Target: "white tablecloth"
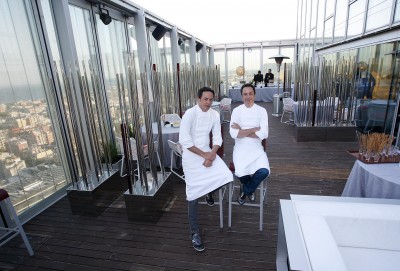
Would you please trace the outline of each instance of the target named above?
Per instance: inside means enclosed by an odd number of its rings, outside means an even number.
[[[166,126],[162,127],[162,138],[163,152],[164,158],[160,157],[160,159],[163,159],[165,167],[169,168],[170,166],[171,149],[169,148],[168,141],[169,140],[176,142],[180,141],[179,140],[179,128],[180,127],[176,128],[169,126]],[[153,123],[152,126],[153,136],[155,141],[158,141],[158,130],[157,123]],[[145,134],[145,130],[143,126],[142,128],[143,138],[145,142],[146,140]],[[175,169],[178,165],[172,165]]]
[[[255,101],[270,102],[274,101],[273,100],[273,95],[278,93],[278,89],[275,87],[256,87],[256,94]],[[228,92],[229,94],[229,98],[232,98],[232,101],[238,101],[242,102],[242,99],[239,88],[235,88],[233,89],[229,89]],[[281,86],[279,89],[280,94],[283,94],[283,89]]]
[[[354,165],[346,184],[342,196],[351,197],[383,198],[390,199],[400,199],[400,168],[398,163],[368,164],[362,162],[357,160]]]

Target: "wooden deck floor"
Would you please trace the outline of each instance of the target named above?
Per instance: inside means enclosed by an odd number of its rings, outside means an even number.
[[[189,235],[184,183],[174,176],[168,181],[174,182],[175,201],[157,222],[131,221],[127,219],[125,205],[122,194],[97,217],[72,214],[68,199],[65,197],[24,225],[26,231],[35,252],[34,257],[29,257],[20,237],[15,238],[0,248],[0,270],[136,270],[162,270],[166,271],[193,270],[275,270],[275,263],[279,199],[288,199],[290,194],[331,195],[337,196],[341,194],[347,178],[354,163],[354,158],[346,153],[346,149],[356,149],[356,143],[330,142],[295,142],[295,127],[280,123],[280,118],[271,116],[272,103],[261,103],[268,109],[270,130],[268,155],[271,167],[271,174],[268,184],[268,195],[264,219],[264,232],[258,230],[258,208],[233,205],[233,228],[227,228],[227,205],[224,206],[224,229],[219,229],[219,214],[217,206],[212,207],[200,205],[199,218],[206,250],[200,254],[192,248]],[[224,124],[224,159],[228,164],[231,159],[233,141],[229,138],[228,124]]]

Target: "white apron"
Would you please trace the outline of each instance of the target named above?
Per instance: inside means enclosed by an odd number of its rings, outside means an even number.
[[[255,104],[250,108],[248,108],[243,104],[233,110],[231,117],[231,124],[236,123],[243,129],[258,127],[262,128],[255,134],[260,138],[253,138],[247,137],[241,138],[237,138],[239,130],[230,127],[230,135],[235,139],[235,143],[233,151],[233,160],[235,167],[235,175],[239,177],[254,174],[259,168],[266,168],[270,171],[269,161],[262,145],[262,140],[268,138],[268,115],[265,109]]]
[[[233,176],[223,160],[218,155],[213,162],[211,167],[202,166],[205,159],[187,149],[191,147],[195,146],[203,151],[211,151],[209,133],[213,131],[213,144],[221,146],[222,142],[220,120],[219,113],[210,108],[207,112],[203,112],[197,104],[196,106],[187,110],[183,116],[180,127],[179,141],[183,148],[182,159],[182,163],[186,184],[186,195],[188,201],[194,200],[234,180]]]

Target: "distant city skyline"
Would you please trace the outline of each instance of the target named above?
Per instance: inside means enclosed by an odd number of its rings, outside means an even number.
[[[175,25],[191,34],[209,44],[258,41],[289,39],[296,39],[297,15],[297,9],[298,1],[288,0],[274,0],[232,1],[225,0],[215,1],[211,0],[195,1],[172,0],[168,1],[158,0],[130,0],[130,1],[159,16],[170,23]]]

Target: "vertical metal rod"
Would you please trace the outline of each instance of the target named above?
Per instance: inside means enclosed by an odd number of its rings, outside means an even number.
[[[125,162],[127,166],[127,170],[128,190],[132,195],[133,189],[132,191],[133,182],[132,178],[134,178],[134,171],[132,163],[132,152],[131,148],[130,141],[129,125],[127,125],[127,120],[126,115],[127,108],[124,101],[125,97],[123,79],[122,75],[116,74],[119,102],[121,122],[120,126],[121,130],[121,135],[123,146],[124,156]]]
[[[77,108],[77,104],[75,103],[74,98],[76,90],[74,86],[73,75],[72,68],[70,74],[68,78],[69,86],[73,85],[67,96],[68,103],[70,108],[72,126],[75,140],[77,153],[79,158],[79,162],[81,166],[81,171],[82,179],[86,188],[88,188],[87,172],[87,168],[85,155],[84,151],[85,147],[81,140],[79,131],[82,131],[81,127],[79,127],[79,113]]]
[[[138,159],[137,163],[141,163],[138,165],[142,165],[138,173],[139,178],[141,187],[147,186],[147,174],[145,164],[144,162],[145,158],[143,146],[143,142],[141,130],[141,126],[140,115],[142,110],[139,103],[139,93],[137,85],[136,68],[133,54],[127,53],[125,59],[125,64],[127,72],[128,80],[128,93],[131,110],[131,116],[133,127],[132,127],[136,141],[136,147]],[[142,81],[145,77],[147,81],[147,76],[145,75],[141,77]],[[140,94],[143,96],[143,93]],[[145,190],[148,191],[148,188]]]
[[[66,102],[64,96],[61,92],[60,98],[60,102],[62,107],[62,109],[66,117],[66,119],[65,123],[67,127],[66,132],[71,140],[70,144],[71,148],[67,150],[70,152],[71,159],[70,162],[71,162],[71,166],[73,179],[73,184],[74,186],[78,183],[79,179],[79,171],[75,155],[74,154],[74,145],[72,141],[74,141],[74,138],[72,133],[71,132],[72,128],[71,126],[71,122],[68,117],[68,112],[69,112],[66,107],[67,100]],[[66,80],[66,77],[62,70],[61,73],[63,77],[63,81],[64,89],[66,93],[70,91],[69,88],[68,80]],[[57,69],[56,70],[56,79],[59,86],[59,89],[63,89],[61,87],[61,81],[60,76]]]

